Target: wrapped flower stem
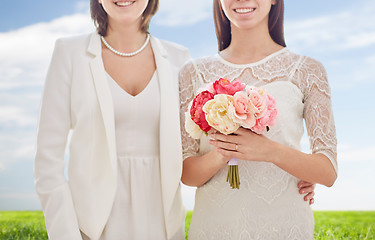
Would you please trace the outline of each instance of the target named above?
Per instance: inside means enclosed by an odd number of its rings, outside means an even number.
[[[232,189],[236,188],[239,189],[240,181],[239,177],[238,164],[238,159],[234,158],[232,158],[228,163],[228,167],[227,180],[225,181],[229,182],[230,185]]]

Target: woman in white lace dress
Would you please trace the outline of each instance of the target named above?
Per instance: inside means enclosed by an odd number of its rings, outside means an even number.
[[[310,205],[299,195],[297,184],[300,180],[332,186],[337,178],[336,145],[335,127],[332,112],[330,91],[324,67],[316,60],[295,54],[286,48],[283,33],[283,0],[214,0],[215,25],[219,44],[219,54],[191,61],[184,66],[180,73],[181,122],[184,126],[184,113],[199,88],[203,85],[221,78],[239,79],[245,84],[264,87],[276,100],[279,115],[277,124],[263,135],[258,135],[246,129],[241,128],[233,135],[226,136],[217,132],[208,137],[204,136],[198,141],[191,138],[183,130],[184,163],[182,180],[185,184],[198,187],[196,193],[195,206],[189,232],[189,239],[235,240],[244,239],[314,239],[314,218]],[[231,189],[226,181],[227,169],[226,165],[230,158],[239,158],[240,189]],[[300,151],[300,145],[305,123],[312,152],[307,154]]]

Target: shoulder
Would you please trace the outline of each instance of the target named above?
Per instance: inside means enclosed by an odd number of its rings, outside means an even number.
[[[92,37],[98,37],[97,33],[93,32],[95,33],[91,33],[82,35],[71,36],[71,37],[58,38],[55,43],[55,49],[69,53],[81,52],[82,50],[86,50],[89,44]]]
[[[327,95],[331,94],[330,93],[330,88],[327,73],[325,68],[323,64],[318,60],[308,56],[298,55],[300,57],[299,64],[297,67],[296,72],[297,72],[296,77],[299,84],[306,96],[310,95],[311,92],[316,91],[323,92]]]
[[[90,34],[79,35],[67,37],[59,38],[56,40],[56,44],[58,45],[73,46],[77,45],[81,45],[85,44],[87,46],[88,43],[93,35],[98,35],[95,33],[88,33]]]
[[[301,67],[310,72],[314,72],[322,74],[326,74],[326,70],[323,64],[319,61],[313,58],[307,56],[303,56],[303,61],[301,65]]]
[[[300,65],[299,70],[303,77],[303,78],[299,80],[305,82],[307,89],[310,89],[315,85],[322,89],[327,89],[328,92],[329,90],[329,86],[327,72],[323,64],[319,61],[313,58],[304,55]]]
[[[287,52],[287,57],[293,61],[298,63],[297,68],[297,70],[302,71],[309,73],[316,72],[314,73],[326,74],[326,70],[323,64],[319,61],[318,60],[311,57],[298,54],[295,53],[289,50]]]

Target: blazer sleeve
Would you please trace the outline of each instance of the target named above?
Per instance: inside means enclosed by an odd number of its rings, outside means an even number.
[[[63,239],[78,240],[82,240],[69,186],[67,181],[64,176],[65,162],[64,158],[68,135],[71,127],[70,93],[71,89],[72,69],[71,57],[63,40],[57,40],[49,69],[47,75],[43,93],[39,118],[36,153],[34,165],[34,177],[37,193],[40,199],[45,218],[46,227],[50,239],[55,240]]]

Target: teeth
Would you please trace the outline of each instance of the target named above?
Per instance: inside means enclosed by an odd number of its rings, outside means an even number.
[[[127,2],[116,2],[116,5],[121,6],[128,6],[134,3],[135,2],[131,2],[125,1]]]
[[[238,8],[240,9],[236,9],[234,10],[238,13],[247,13],[252,12],[256,9],[254,8]]]

